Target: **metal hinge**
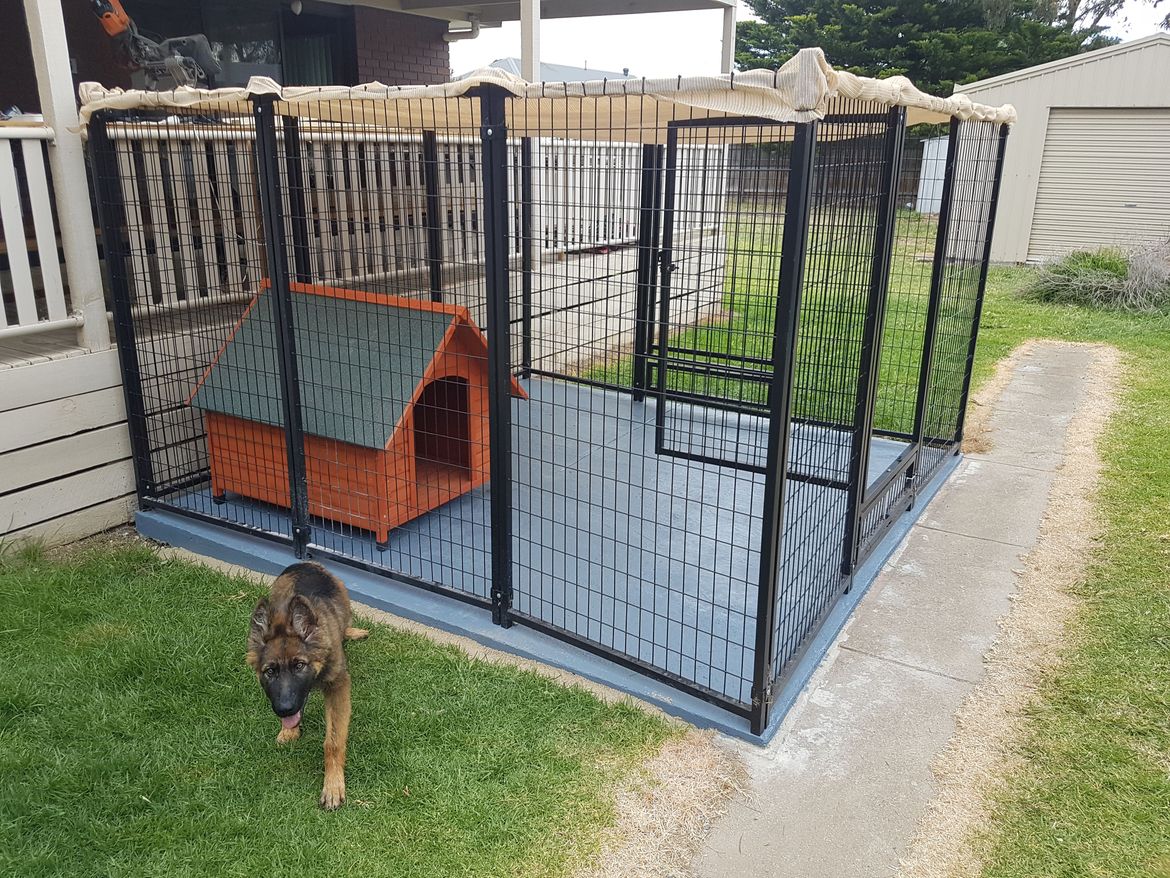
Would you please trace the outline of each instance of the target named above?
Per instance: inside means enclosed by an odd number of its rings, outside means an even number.
[[[768,684],[762,691],[754,688],[752,692],[752,707],[758,707],[765,705],[771,706],[774,702],[775,695],[774,688],[774,681]]]

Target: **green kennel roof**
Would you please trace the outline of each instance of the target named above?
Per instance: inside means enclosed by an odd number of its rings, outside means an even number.
[[[379,302],[360,302],[325,295],[293,292],[292,297],[303,424],[305,433],[374,449],[385,449],[399,420],[455,317],[451,314]],[[266,290],[258,296],[190,401],[195,407],[277,427],[285,426],[270,294]]]

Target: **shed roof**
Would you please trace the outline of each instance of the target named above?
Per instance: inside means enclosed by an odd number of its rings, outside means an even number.
[[[1156,33],[1151,35],[1089,52],[1074,55],[967,84],[955,86],[955,93],[969,94],[1013,82],[1050,74],[1071,68],[1094,63],[1116,56],[1151,49],[1163,49],[1170,52],[1170,33]]]
[[[366,301],[308,292],[292,293],[303,425],[306,433],[373,449],[384,449],[449,329],[459,318],[451,309],[435,310],[404,305],[400,300]],[[277,427],[285,425],[270,294],[265,290],[254,301],[190,400],[195,407]]]

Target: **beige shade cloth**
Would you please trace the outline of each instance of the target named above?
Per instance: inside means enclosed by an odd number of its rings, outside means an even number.
[[[726,75],[564,83],[530,83],[502,70],[487,68],[454,82],[422,86],[387,86],[377,83],[356,86],[282,87],[267,77],[253,77],[246,87],[209,90],[185,87],[161,92],[112,89],[90,82],[80,84],[82,126],[96,110],[180,108],[243,116],[252,114],[252,96],[273,95],[279,100],[277,111],[283,115],[383,128],[426,129],[448,134],[477,134],[480,123],[478,107],[470,101],[453,100],[483,85],[497,85],[521,101],[510,102],[508,132],[517,136],[560,134],[580,139],[657,142],[667,121],[710,117],[755,117],[787,123],[820,120],[843,100],[870,105],[864,109],[906,107],[908,123],[943,122],[951,118],[1013,124],[1017,114],[1012,106],[993,107],[977,104],[961,94],[943,98],[921,93],[907,78],[871,79],[832,69],[820,48],[803,49],[776,71],[756,70]]]

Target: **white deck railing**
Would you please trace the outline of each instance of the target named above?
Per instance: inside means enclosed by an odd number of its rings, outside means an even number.
[[[238,119],[219,125],[183,129],[171,123],[132,122],[111,124],[107,130],[115,146],[129,237],[128,281],[137,306],[181,306],[252,295],[264,273],[252,120]],[[312,282],[376,281],[410,272],[426,276],[428,253],[423,144],[421,136],[352,127],[302,125],[299,132],[301,163],[299,174],[308,270]],[[634,243],[638,236],[641,148],[638,144],[533,138],[533,241],[538,252],[559,253]],[[461,278],[482,267],[481,145],[476,138],[444,137],[436,138],[442,261]],[[687,186],[679,210],[715,219],[723,186]],[[289,260],[295,259],[291,178],[282,149],[280,159]],[[723,147],[680,147],[680,175],[705,173],[698,153]],[[508,215],[508,242],[514,256],[521,254],[519,198]],[[520,145],[509,148],[509,184],[518,196],[520,184]]]
[[[0,273],[0,338],[80,325],[83,318],[70,312],[61,270],[53,211],[54,193],[46,162],[45,147],[54,137],[53,129],[45,126],[0,126],[0,231],[8,268]],[[83,193],[84,203],[88,207],[87,193]]]

